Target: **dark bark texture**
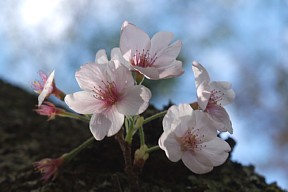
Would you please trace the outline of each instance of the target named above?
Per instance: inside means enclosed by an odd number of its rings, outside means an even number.
[[[61,168],[57,177],[54,181],[44,184],[40,179],[41,175],[33,169],[32,163],[40,160],[44,158],[56,158],[76,147],[91,136],[91,134],[87,123],[65,118],[56,117],[54,121],[47,121],[46,117],[40,116],[33,111],[37,102],[37,97],[8,84],[0,80],[0,191],[7,192],[41,192],[68,192],[129,191],[128,186],[127,178],[124,172],[124,162],[121,150],[117,142],[114,137],[106,138],[100,142],[96,141],[67,164]],[[248,192],[268,192],[284,191],[279,188],[276,183],[267,184],[264,177],[256,173],[253,166],[243,166],[239,163],[229,160],[223,165],[204,175],[197,175],[192,173],[184,166],[182,162],[172,163],[166,157],[163,151],[159,150],[151,154],[144,166],[140,178],[140,183],[141,191],[156,192],[190,191],[197,192],[216,192],[220,191],[231,192],[239,191]],[[162,119],[158,119],[144,126],[147,144],[155,145],[162,131],[161,123]],[[151,106],[145,113],[144,116],[155,114],[157,110]],[[136,135],[132,148],[133,152],[139,145],[139,141]],[[235,144],[234,140],[228,139],[229,144],[233,147]]]

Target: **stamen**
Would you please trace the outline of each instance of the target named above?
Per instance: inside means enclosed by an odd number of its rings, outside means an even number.
[[[209,101],[210,104],[214,104],[221,105],[221,103],[219,103],[223,98],[224,94],[225,93],[223,93],[219,90],[215,90],[215,89],[211,91],[211,95]]]
[[[117,90],[116,85],[114,81],[112,82],[107,82],[109,81],[104,82],[102,79],[103,88],[100,84],[98,87],[94,86],[92,91],[96,94],[93,95],[93,97],[104,102],[106,106],[110,106],[114,104],[118,101],[120,96],[118,91]]]
[[[198,134],[191,133],[191,131],[189,131],[185,133],[185,135],[179,138],[178,141],[179,142],[181,146],[181,150],[184,151],[188,151],[186,150],[192,151],[196,150],[194,149],[202,150],[203,147],[206,147],[206,145],[198,144],[202,142],[202,139],[204,139],[205,135],[202,135],[200,139]],[[199,129],[198,128],[195,132],[197,131],[198,133]]]
[[[137,50],[136,50],[134,55],[133,58],[130,59],[130,63],[134,66],[139,66],[144,68],[149,67],[150,67],[154,64],[157,59],[156,52],[151,58],[149,51],[150,50],[146,50],[146,52],[143,48],[142,52],[140,52]]]

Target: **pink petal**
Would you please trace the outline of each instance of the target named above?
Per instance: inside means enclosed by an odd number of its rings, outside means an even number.
[[[142,52],[143,48],[144,50],[148,50],[150,47],[150,39],[148,35],[142,30],[134,25],[125,21],[122,26],[120,38],[120,49],[123,55],[126,53],[131,50],[132,51],[130,57],[132,57],[135,53],[136,50]]]
[[[213,168],[213,166],[212,162],[207,159],[206,160],[201,162],[196,158],[196,154],[190,151],[185,151],[182,157],[182,160],[186,167],[190,169],[193,172],[198,174],[202,174],[210,172]]]
[[[124,122],[124,115],[119,113],[115,107],[112,107],[112,108],[104,113],[94,113],[90,121],[90,130],[95,138],[97,140],[101,140],[106,136],[110,137],[111,136],[115,135],[121,128]]]
[[[93,92],[82,91],[71,94],[67,95],[66,95],[65,99],[64,99],[66,103],[70,108],[78,113],[82,114],[86,114],[99,113],[105,110],[103,102],[93,97]]]
[[[149,104],[149,101],[151,97],[151,93],[149,89],[141,85],[137,85],[126,89],[124,94],[122,97],[121,101],[119,101],[116,105],[117,108],[119,112],[125,115],[136,115],[141,113],[145,111],[147,108]]]

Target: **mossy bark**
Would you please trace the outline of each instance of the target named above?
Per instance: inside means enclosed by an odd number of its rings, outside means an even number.
[[[128,191],[128,184],[126,175],[124,173],[124,162],[121,150],[117,142],[113,137],[107,138],[100,142],[96,141],[71,161],[60,169],[58,176],[54,181],[44,184],[40,179],[40,174],[34,171],[32,163],[47,157],[52,158],[58,157],[76,147],[91,136],[88,124],[76,120],[61,118],[57,118],[52,121],[47,121],[47,118],[38,115],[32,110],[37,103],[37,97],[1,81],[0,82],[0,177],[0,191],[10,192],[11,191],[19,192],[34,191],[49,192],[47,191],[60,192],[111,191]],[[181,162],[175,163],[170,162],[166,157],[163,151],[158,151],[152,153],[146,163],[140,176],[140,186],[143,191],[155,192],[158,191],[193,191],[197,192],[238,191],[259,191],[264,192],[283,191],[275,183],[267,184],[264,177],[256,173],[253,166],[243,166],[236,162],[229,160],[223,165],[216,168],[208,174],[202,175],[196,175],[190,172]],[[144,126],[147,143],[152,145],[156,144],[162,130],[161,123],[161,119],[157,119]],[[158,111],[151,106],[144,115],[148,116],[156,113]],[[132,152],[139,144],[139,140],[135,139],[132,148]],[[234,140],[229,140],[230,145],[235,145]]]

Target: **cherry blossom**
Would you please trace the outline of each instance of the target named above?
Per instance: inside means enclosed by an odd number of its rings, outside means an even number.
[[[55,118],[56,115],[60,115],[65,114],[65,110],[58,108],[52,103],[47,101],[44,101],[44,103],[42,105],[38,106],[38,108],[33,111],[36,111],[39,115],[48,116],[48,120],[56,119]]]
[[[44,182],[48,182],[50,179],[53,180],[57,177],[59,167],[64,163],[64,158],[62,157],[55,159],[46,158],[34,163],[33,164],[33,165],[37,171],[38,171],[42,174],[42,178],[41,178]]]
[[[66,104],[73,110],[82,114],[93,114],[90,123],[90,129],[96,140],[101,140],[106,136],[111,136],[116,134],[120,129],[124,122],[124,115],[136,115],[142,113],[147,108],[151,97],[151,93],[149,89],[141,85],[134,85],[134,80],[130,71],[125,67],[114,61],[107,62],[107,56],[100,52],[96,56],[96,63],[92,63],[82,66],[75,76],[80,88],[84,90],[66,96],[65,99]]]
[[[44,72],[40,71],[39,74],[41,78],[41,81],[34,81],[32,85],[34,89],[35,92],[39,94],[38,99],[38,106],[39,106],[43,103],[44,99],[51,95],[54,90],[56,89],[54,81],[54,75],[55,71],[53,71],[48,77]]]
[[[136,71],[144,75],[146,78],[155,80],[159,79],[175,77],[179,76],[184,73],[182,66],[182,62],[175,59],[179,54],[182,45],[180,40],[177,41],[172,44],[170,44],[173,38],[173,34],[169,32],[159,32],[154,35],[151,40],[147,34],[139,28],[132,24],[125,21],[122,26],[121,30],[120,43],[120,49],[123,56],[126,61],[121,63],[126,66],[131,70]]]
[[[219,131],[223,132],[227,131],[232,134],[233,133],[232,124],[229,115],[223,107],[224,106],[232,102],[235,98],[235,92],[233,91],[229,82],[221,81],[214,81],[210,82],[210,78],[208,73],[204,67],[195,60],[192,64],[192,69],[194,73],[195,79],[195,83],[197,91],[197,96],[198,104],[202,110],[210,114],[211,118],[220,124],[218,127]]]
[[[200,110],[193,110],[189,104],[180,104],[182,105],[170,107],[163,120],[163,129],[164,131],[158,142],[161,149],[165,151],[166,155],[172,162],[176,162],[182,159],[183,163],[193,172],[199,174],[207,173],[213,169],[213,167],[223,164],[226,160],[231,149],[227,142],[218,137],[217,138],[216,124],[210,119],[208,114]]]

